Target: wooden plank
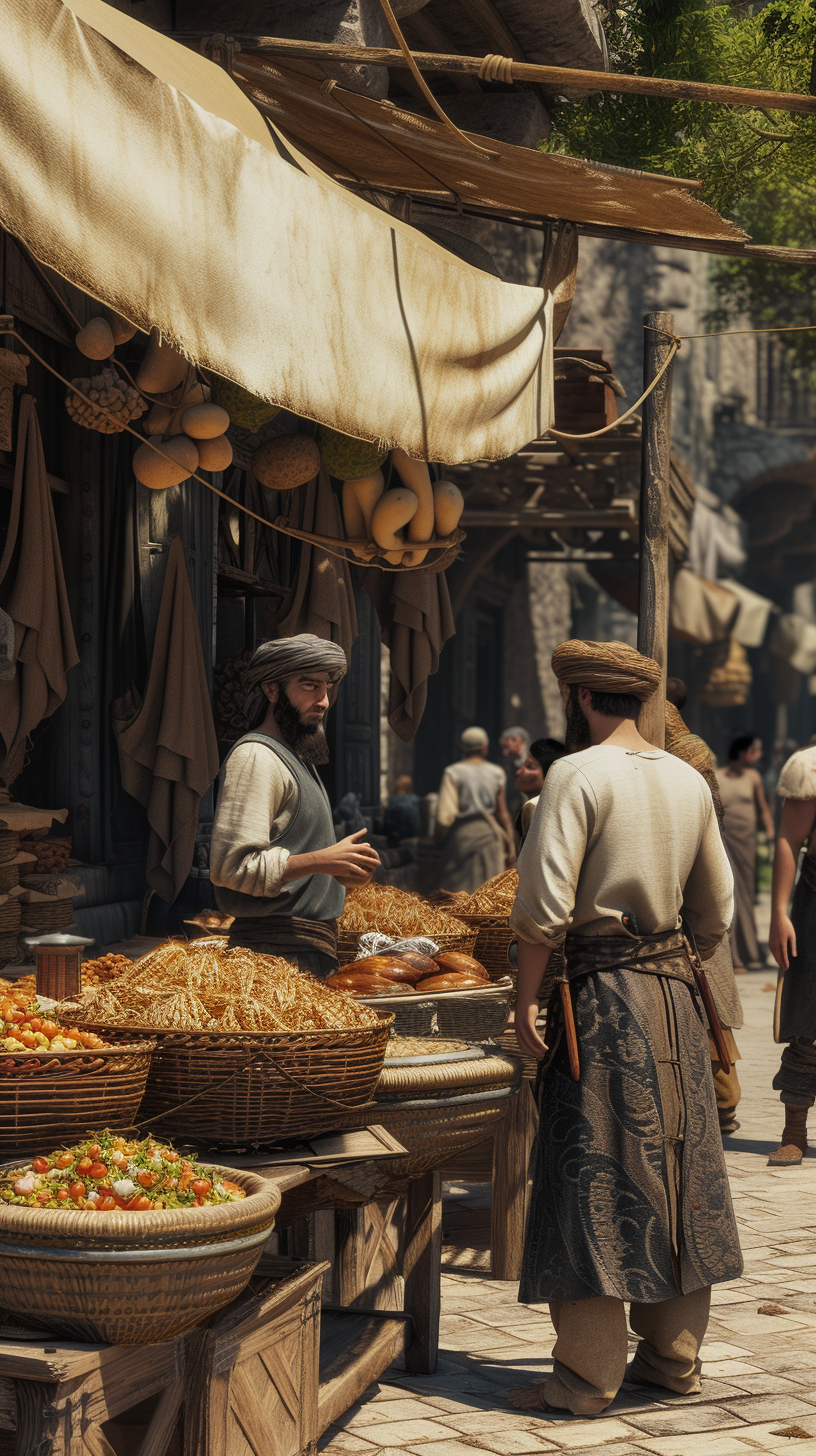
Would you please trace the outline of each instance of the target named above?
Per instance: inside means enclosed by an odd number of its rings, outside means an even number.
[[[437,1366],[441,1293],[441,1175],[437,1169],[410,1181],[406,1203],[406,1224],[403,1272],[405,1283],[405,1310],[413,1319],[412,1335],[406,1351],[406,1369],[413,1374],[432,1374]]]
[[[523,1081],[517,1094],[509,1098],[506,1118],[498,1127],[494,1141],[491,1211],[491,1273],[495,1279],[516,1281],[520,1279],[525,1230],[530,1198],[531,1181],[528,1175],[529,1159],[538,1124],[537,1108],[528,1083]]]
[[[731,105],[804,114],[816,114],[816,97],[805,94],[768,91],[700,82],[553,66],[512,60],[510,74],[514,81],[530,81],[560,92],[567,88],[583,90],[696,101],[701,103]],[[327,61],[343,61],[410,69],[400,49],[295,40],[264,36],[241,37],[244,49],[262,54],[314,61],[317,65]],[[478,75],[484,58],[413,51],[413,59],[420,70]],[[197,44],[201,34],[174,34],[175,39]]]
[[[671,364],[643,404],[639,552],[640,572],[639,587],[638,650],[657,661],[662,669],[662,680],[659,690],[644,703],[638,717],[638,727],[643,737],[662,749],[665,745],[665,691],[669,619],[669,538],[671,487]],[[674,334],[674,315],[669,312],[654,312],[644,317],[644,389],[654,380],[670,351],[670,336]]]
[[[410,1321],[405,1316],[372,1312],[358,1313],[342,1310],[323,1310],[320,1349],[320,1380],[317,1424],[319,1433],[344,1413],[403,1351],[407,1343]]]
[[[151,1419],[138,1456],[164,1456],[175,1428],[184,1393],[184,1387],[181,1381],[177,1380],[165,1389]]]
[[[364,1239],[365,1233],[364,1208],[335,1210],[335,1250],[334,1275],[334,1297],[341,1306],[351,1305],[365,1287],[364,1256]]]

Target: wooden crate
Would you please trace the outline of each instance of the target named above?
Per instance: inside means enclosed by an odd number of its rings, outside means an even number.
[[[188,1386],[185,1403],[185,1456],[293,1456],[314,1451],[319,1433],[318,1416],[321,1286],[328,1263],[300,1264],[278,1256],[266,1256],[259,1267],[260,1278],[208,1328],[194,1331],[187,1337]]]

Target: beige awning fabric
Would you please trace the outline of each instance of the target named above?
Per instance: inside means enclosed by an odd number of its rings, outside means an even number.
[[[295,412],[360,437],[398,444],[415,457],[448,463],[505,457],[547,429],[552,421],[552,301],[543,290],[506,284],[463,262],[429,239],[350,193],[311,165],[304,171],[282,156],[258,112],[223,69],[99,1],[0,0],[0,223],[57,272],[145,329],[154,324],[192,360]]]
[[[670,627],[673,635],[683,640],[704,646],[729,638],[740,611],[740,599],[722,584],[703,578],[686,566],[677,571],[672,585],[670,611]]]

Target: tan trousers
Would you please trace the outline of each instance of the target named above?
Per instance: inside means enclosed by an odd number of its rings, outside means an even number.
[[[731,1029],[723,1027],[723,1034],[732,1064],[730,1072],[726,1075],[719,1059],[713,1036],[709,1033],[709,1043],[718,1116],[721,1127],[727,1127],[733,1123],[736,1109],[741,1097],[741,1089],[737,1073],[736,1063],[741,1057]]]
[[[575,1415],[590,1416],[600,1414],[613,1400],[624,1378],[646,1381],[684,1395],[699,1392],[701,1363],[697,1355],[708,1325],[711,1290],[707,1286],[690,1294],[654,1304],[631,1303],[629,1313],[632,1331],[641,1338],[627,1372],[628,1334],[624,1301],[610,1297],[596,1297],[578,1301],[554,1301],[548,1305],[557,1336],[553,1351],[554,1371],[544,1382],[544,1398],[552,1407],[569,1409]]]

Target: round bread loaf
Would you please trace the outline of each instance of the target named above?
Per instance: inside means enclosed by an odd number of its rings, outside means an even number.
[[[473,976],[485,982],[489,982],[490,978],[485,968],[475,959],[463,953],[450,951],[438,954],[435,958],[436,964],[442,972],[457,974],[461,973]]]
[[[416,969],[420,976],[436,974],[438,968],[435,960],[421,953],[413,951],[400,951],[398,958],[400,962],[405,963]]]
[[[385,979],[414,983],[425,973],[402,958],[385,955],[375,955],[347,964],[346,971],[352,974],[373,974]]]
[[[447,973],[428,977],[423,979],[416,988],[418,992],[431,994],[439,992],[484,988],[485,982],[480,978],[472,975]]]

